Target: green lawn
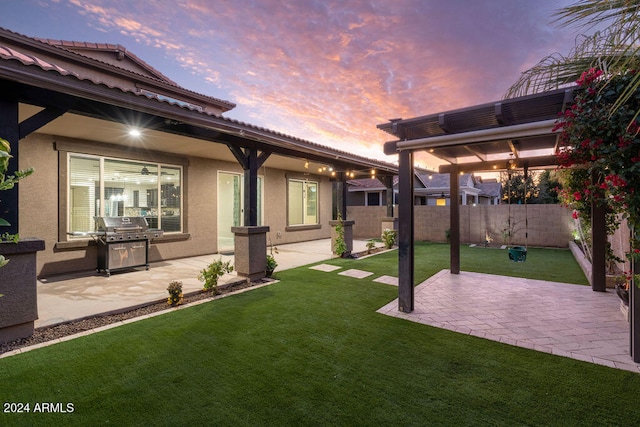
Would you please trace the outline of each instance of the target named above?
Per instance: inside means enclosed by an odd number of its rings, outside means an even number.
[[[30,402],[74,403],[73,414],[0,414],[0,425],[168,425],[276,425],[370,425],[374,426],[435,425],[640,425],[640,408],[632,402],[640,393],[640,375],[501,344],[377,314],[375,310],[397,297],[397,288],[362,279],[352,279],[303,267],[277,273],[280,283],[9,358],[0,359],[0,395],[3,402]],[[566,251],[531,251],[527,263],[514,265],[502,260],[507,253],[497,250],[500,262],[490,261],[484,265],[470,248],[464,248],[462,266],[504,275],[514,268],[528,276],[556,268],[550,262],[557,259],[562,269],[576,269]],[[423,244],[417,247],[416,267],[423,275],[448,267],[448,246]],[[396,251],[363,260],[332,260],[337,264],[394,275]],[[491,259],[491,250],[475,250]],[[534,259],[547,260],[535,269]]]

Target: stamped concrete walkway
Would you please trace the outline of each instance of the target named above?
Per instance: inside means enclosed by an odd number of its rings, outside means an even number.
[[[381,313],[436,327],[530,349],[616,368],[640,373],[640,365],[633,362],[629,354],[629,325],[620,310],[620,301],[614,292],[594,292],[588,287],[576,285],[467,272],[453,275],[447,270],[443,270],[416,287],[413,313],[403,313],[399,311],[397,298],[377,311]]]

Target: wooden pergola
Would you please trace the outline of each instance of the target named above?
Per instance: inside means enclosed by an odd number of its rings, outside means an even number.
[[[413,200],[414,152],[427,152],[447,163],[439,167],[439,173],[450,173],[451,198],[450,213],[450,274],[460,274],[460,222],[459,195],[459,175],[464,173],[518,169],[540,169],[557,167],[555,153],[558,147],[558,135],[552,131],[558,115],[573,102],[576,86],[553,91],[474,106],[466,108],[407,119],[393,119],[376,127],[396,137],[396,140],[385,143],[384,151],[388,155],[399,154],[399,221],[398,240],[399,310],[408,313],[414,311],[414,211]],[[591,282],[593,291],[606,292],[606,251],[607,237],[605,223],[605,208],[593,204],[592,211],[593,261]],[[640,305],[640,301],[636,302],[632,290],[630,308],[632,321],[631,334],[631,351],[635,361],[640,361],[640,333],[640,321],[636,320],[634,304]]]

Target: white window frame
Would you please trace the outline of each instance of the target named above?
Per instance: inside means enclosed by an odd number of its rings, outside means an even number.
[[[299,227],[318,226],[320,223],[320,214],[319,210],[320,206],[320,182],[315,180],[292,178],[287,178],[286,208],[287,210],[287,227],[291,227],[294,228]],[[303,223],[297,224],[292,224],[290,216],[290,182],[297,182],[303,184],[303,190],[307,189],[309,184],[315,185],[316,189],[315,214],[315,223],[307,223],[303,221],[308,217],[308,205],[306,201],[307,200],[306,191],[303,191],[302,197],[303,201],[302,206],[302,213]]]

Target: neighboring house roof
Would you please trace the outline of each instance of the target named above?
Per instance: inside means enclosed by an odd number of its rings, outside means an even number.
[[[111,54],[122,55],[141,67],[145,74],[116,66],[107,61],[91,57],[110,51],[115,45],[84,44],[79,42],[45,41],[25,36],[0,27],[0,78],[27,85],[68,94],[72,96],[164,117],[165,122],[162,127],[183,135],[206,139],[212,139],[203,135],[220,135],[214,141],[269,148],[276,153],[293,155],[344,164],[351,164],[375,168],[384,173],[397,173],[397,166],[389,163],[366,158],[261,127],[224,117],[220,113],[199,107],[199,101],[217,104],[224,111],[234,108],[235,104],[193,92],[179,86],[130,53],[116,49]],[[113,81],[104,81],[107,75],[119,77]],[[73,109],[81,108],[74,104]],[[16,62],[22,66],[11,65]],[[149,104],[149,100],[156,104]]]
[[[359,191],[381,191],[387,189],[381,181],[376,178],[370,179],[358,179],[348,180],[347,183],[349,187],[348,191],[354,192]]]
[[[479,196],[490,197],[499,197],[501,193],[502,184],[493,179],[483,183],[482,178],[476,177],[472,174],[464,174],[459,177],[460,183],[460,188],[467,191],[478,192]],[[424,189],[415,189],[419,192],[426,193],[434,193],[448,191],[450,187],[450,174],[425,173],[417,175],[424,185]]]
[[[450,174],[442,174],[433,173],[429,174],[423,174],[419,175],[420,180],[422,181],[426,189],[448,189],[450,186]],[[475,177],[471,174],[464,174],[459,177],[460,188],[475,188]]]
[[[502,184],[498,182],[482,182],[475,184],[481,191],[480,195],[490,197],[492,198],[501,196],[502,188]]]

